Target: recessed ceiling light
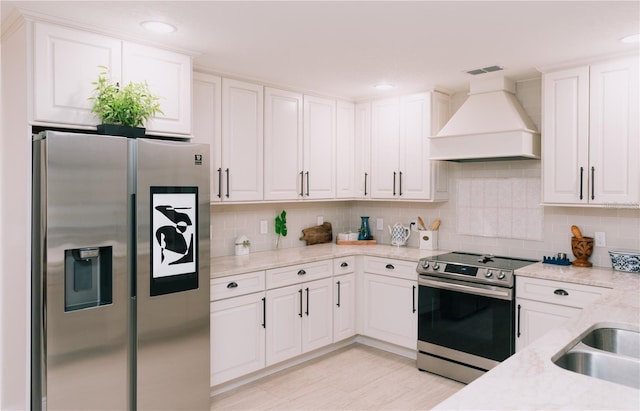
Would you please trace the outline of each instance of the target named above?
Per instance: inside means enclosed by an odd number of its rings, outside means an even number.
[[[164,33],[168,33],[177,31],[176,27],[170,24],[158,21],[147,21],[140,23],[145,29],[153,32]]]
[[[640,34],[633,34],[635,35],[631,35],[624,37],[621,39],[619,40],[623,43],[635,43],[640,42]]]
[[[377,90],[382,90],[382,91],[386,90],[390,90],[395,88],[395,86],[389,83],[383,82],[379,83],[374,86]]]

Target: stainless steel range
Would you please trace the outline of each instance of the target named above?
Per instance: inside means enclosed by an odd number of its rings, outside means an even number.
[[[417,363],[418,368],[466,383],[471,382],[507,358],[515,352],[515,306],[514,270],[538,261],[460,252],[453,252],[420,260],[416,269],[419,275]]]

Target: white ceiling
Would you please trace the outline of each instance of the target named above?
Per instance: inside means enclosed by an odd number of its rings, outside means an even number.
[[[44,2],[3,0],[1,10],[3,20],[15,6],[101,31],[117,34],[125,38],[160,44],[195,53],[194,64],[218,73],[258,80],[265,83],[354,99],[383,95],[371,86],[383,80],[395,84],[396,90],[384,93],[406,93],[436,88],[451,92],[467,90],[471,76],[462,71],[494,65],[505,66],[504,75],[517,80],[540,76],[535,67],[610,54],[638,50],[638,44],[623,44],[618,41],[623,36],[640,32],[640,1],[409,1],[293,1],[226,2],[210,1],[96,1]],[[138,23],[151,19],[163,20],[179,28],[174,34],[149,34]]]

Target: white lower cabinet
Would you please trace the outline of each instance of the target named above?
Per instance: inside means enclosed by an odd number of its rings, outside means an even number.
[[[210,370],[212,386],[222,383],[260,369],[265,366],[265,314],[264,310],[265,298],[265,271],[257,271],[228,277],[213,279],[210,286],[210,318],[211,346],[210,353],[211,363]]]
[[[415,269],[416,263],[412,262],[371,257],[365,257],[365,261],[361,294],[363,301],[359,311],[362,316],[362,335],[378,339],[414,350],[417,342],[417,275]]]
[[[596,300],[608,291],[606,288],[548,280],[516,276],[516,352],[520,350],[552,329],[560,326],[569,319],[579,314],[582,309]]]
[[[351,257],[337,258],[333,260],[333,270],[334,274],[333,281],[333,291],[334,295],[333,310],[333,341],[337,342],[356,335],[356,290],[355,257]]]
[[[333,313],[332,309],[333,295],[333,287],[332,278],[326,278],[280,288],[268,290],[266,294],[266,365],[268,366],[329,344],[333,343]]]

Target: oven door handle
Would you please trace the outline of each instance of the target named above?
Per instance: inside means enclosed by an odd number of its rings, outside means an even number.
[[[474,295],[496,298],[504,300],[512,300],[512,289],[500,289],[496,287],[478,285],[472,286],[462,284],[444,279],[432,280],[421,277],[419,280],[419,285],[428,286],[434,288],[461,292]]]

